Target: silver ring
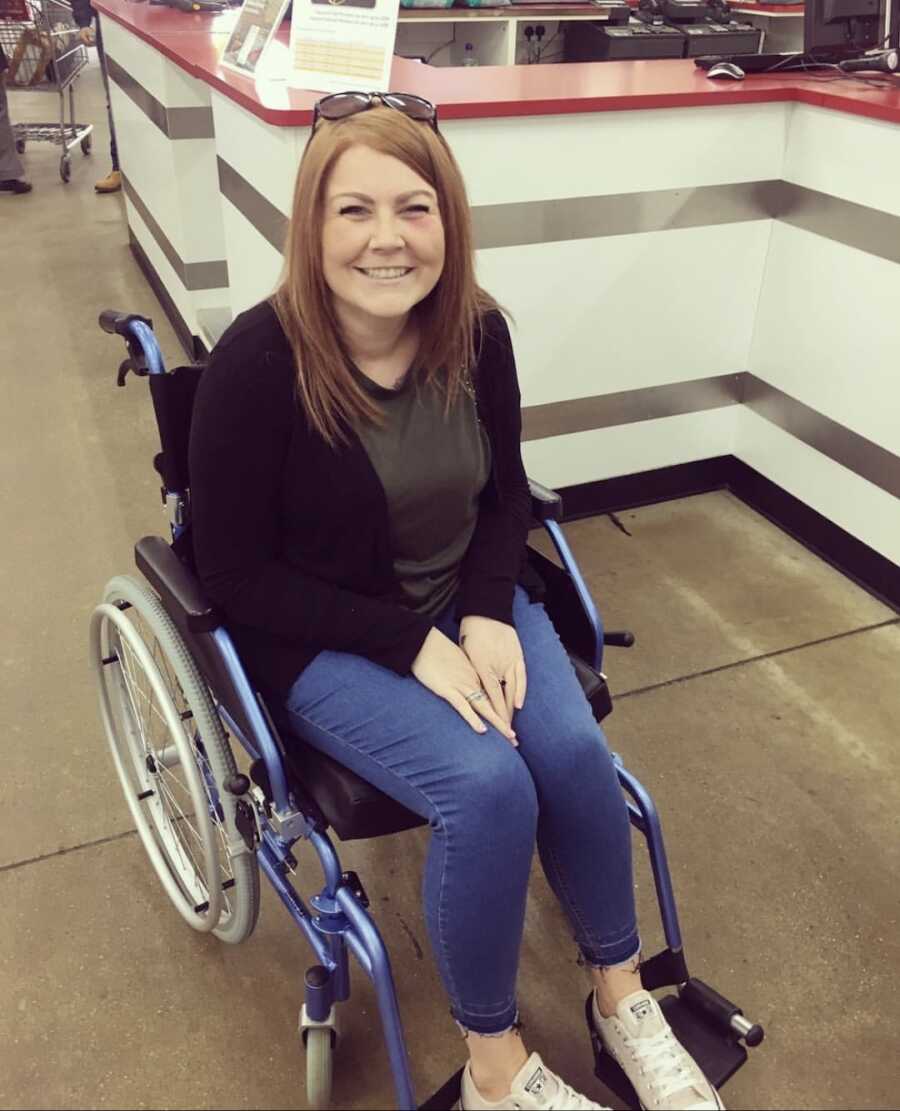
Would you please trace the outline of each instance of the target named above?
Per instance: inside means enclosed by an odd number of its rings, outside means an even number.
[[[483,699],[487,696],[483,690],[478,690],[465,696],[467,702],[472,703]]]

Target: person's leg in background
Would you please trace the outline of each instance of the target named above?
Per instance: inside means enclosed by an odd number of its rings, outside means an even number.
[[[33,186],[24,179],[24,168],[15,147],[15,139],[9,115],[6,87],[6,75],[0,68],[0,191],[21,194],[29,192]]]
[[[99,18],[95,22],[96,30],[96,44],[103,82],[105,88],[108,123],[110,134],[110,151],[112,167],[110,173],[95,184],[95,191],[99,193],[110,193],[119,191],[121,187],[121,174],[118,158],[116,134],[111,104],[110,90],[106,56],[103,47],[101,22]]]

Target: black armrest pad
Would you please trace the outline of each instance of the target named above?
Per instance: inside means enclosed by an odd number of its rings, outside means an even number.
[[[532,503],[531,510],[534,519],[542,522],[548,520],[561,521],[563,512],[562,500],[559,494],[529,478],[529,485]]]
[[[180,629],[186,629],[193,633],[211,632],[221,624],[221,618],[204,596],[199,583],[193,573],[185,566],[165,540],[158,536],[146,536],[135,545],[135,564],[159,595],[167,612]]]

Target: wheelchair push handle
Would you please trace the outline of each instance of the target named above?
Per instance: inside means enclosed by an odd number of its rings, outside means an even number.
[[[105,333],[119,335],[125,339],[129,357],[120,364],[117,379],[118,386],[125,386],[127,373],[131,371],[141,377],[150,374],[165,373],[165,365],[155,336],[152,329],[152,320],[137,314],[130,314],[108,309],[101,312],[99,316],[99,325]]]

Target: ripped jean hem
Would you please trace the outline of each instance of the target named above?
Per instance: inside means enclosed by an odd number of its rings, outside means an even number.
[[[578,945],[578,962],[579,966],[591,969],[611,968],[625,966],[629,964],[636,958],[640,957],[642,947],[640,937],[636,932],[614,946],[606,946],[602,954],[598,951],[589,949],[582,945]]]
[[[493,1023],[494,1028],[489,1030],[477,1029],[476,1026],[482,1026],[486,1020],[476,1020],[476,1025],[464,1022],[451,1011],[452,1016],[463,1038],[467,1039],[471,1033],[483,1037],[501,1037],[511,1032],[520,1030],[523,1024],[520,1022],[518,1009],[514,1009],[511,1019],[505,1016],[502,1023]]]

